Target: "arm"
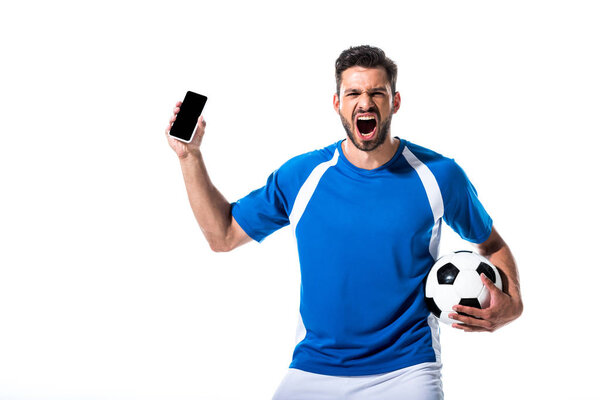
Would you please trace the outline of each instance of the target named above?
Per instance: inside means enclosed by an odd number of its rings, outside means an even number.
[[[485,331],[492,332],[519,317],[523,310],[517,266],[508,246],[493,227],[489,238],[483,243],[477,245],[480,254],[489,259],[498,269],[502,279],[504,291],[499,290],[485,275],[481,275],[482,282],[490,291],[490,306],[485,309],[480,309],[458,305],[452,308],[458,312],[469,315],[450,314],[450,317],[462,323],[453,324],[452,327],[468,331]]]
[[[200,145],[205,129],[206,124],[203,117],[199,117],[199,123],[191,143],[185,143],[170,137],[168,133],[182,102],[178,102],[174,110],[174,114],[165,132],[170,146],[176,153],[179,159],[190,204],[197,221],[212,250],[218,252],[231,250],[252,240],[237,223],[231,214],[231,205],[212,183],[208,175],[200,150]]]

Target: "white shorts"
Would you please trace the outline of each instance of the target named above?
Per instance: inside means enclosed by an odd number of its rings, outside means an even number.
[[[317,374],[296,369],[290,368],[275,393],[272,400],[401,400],[405,399],[414,400],[443,400],[443,394],[441,376],[441,362],[427,362],[386,373],[380,374],[360,376],[334,376]]]

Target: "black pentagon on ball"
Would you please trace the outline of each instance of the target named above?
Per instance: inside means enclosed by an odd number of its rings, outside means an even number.
[[[476,308],[481,309],[481,306],[477,298],[464,298],[460,300],[459,305],[461,305]],[[482,319],[480,318],[476,317],[460,312],[459,313],[460,315],[472,317],[478,319]]]
[[[425,301],[427,306],[432,313],[438,318],[440,317],[441,313],[441,311],[433,299],[434,298],[426,297],[425,296]]]
[[[460,272],[458,268],[451,263],[447,263],[438,269],[437,274],[437,279],[439,284],[442,285],[446,284],[447,285],[452,285],[454,282],[459,272]]]
[[[493,283],[496,283],[496,277],[494,272],[490,265],[487,264],[483,262],[481,262],[476,271],[479,275],[482,273],[486,275]]]
[[[459,303],[459,305],[460,305],[477,308],[481,309],[481,306],[477,298],[462,298]]]

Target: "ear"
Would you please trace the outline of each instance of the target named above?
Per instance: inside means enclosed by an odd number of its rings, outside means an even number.
[[[393,113],[395,113],[399,110],[401,102],[401,98],[399,92],[396,92],[393,98]]]
[[[333,97],[333,106],[335,111],[339,114],[340,110],[339,112],[340,101],[339,97],[337,93],[335,93]]]

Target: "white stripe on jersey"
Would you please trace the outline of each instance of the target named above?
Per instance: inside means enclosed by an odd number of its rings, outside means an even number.
[[[289,218],[293,233],[295,238],[296,227],[304,212],[320,180],[329,167],[336,165],[339,157],[338,149],[336,148],[331,159],[320,164],[315,167],[310,174],[299,190],[297,195],[291,212]],[[296,333],[296,345],[306,337],[306,330],[302,318],[299,312],[299,316]]]
[[[316,166],[310,174],[299,190],[294,202],[294,204],[289,217],[289,219],[295,236],[296,227],[310,200],[321,178],[328,168],[337,164],[339,156],[337,147],[332,158],[328,161],[326,161]]]
[[[409,164],[414,168],[422,182],[433,214],[434,224],[432,231],[432,236],[430,240],[429,251],[434,260],[438,258],[440,235],[441,237],[441,224],[444,211],[444,207],[441,192],[435,177],[428,167],[417,158],[406,146],[402,153]]]
[[[422,182],[433,214],[434,224],[429,246],[429,250],[433,260],[437,260],[439,251],[439,246],[441,235],[441,225],[444,212],[443,200],[439,186],[435,177],[429,168],[414,155],[406,146],[402,153],[409,164],[414,168]],[[436,357],[437,362],[441,362],[441,348],[439,336],[439,326],[438,321],[431,313],[427,321],[430,327],[432,336],[432,344]]]

